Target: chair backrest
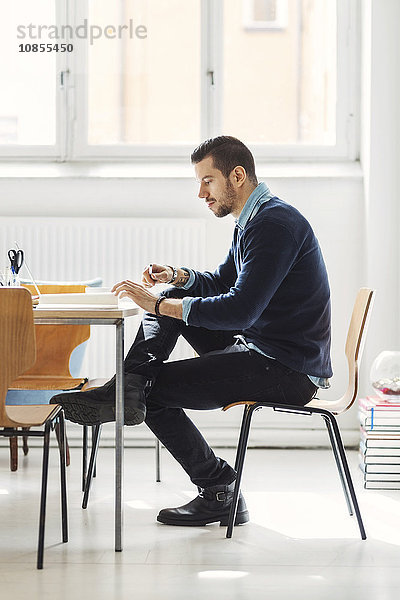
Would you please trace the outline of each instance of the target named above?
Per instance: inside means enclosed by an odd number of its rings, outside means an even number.
[[[0,288],[0,426],[13,426],[13,422],[8,418],[5,406],[5,399],[9,384],[33,365],[36,358],[35,331],[33,318],[32,297],[28,290],[21,288]]]
[[[67,377],[71,377],[69,365],[71,354],[76,347],[89,339],[90,335],[90,325],[36,325],[37,358],[34,367],[25,375],[57,375]],[[86,285],[73,283],[69,284],[38,284],[39,289],[42,294],[75,293],[81,293],[85,292]],[[30,285],[25,285],[33,294],[37,293],[34,286]]]
[[[70,379],[71,388],[77,384],[70,372],[70,356],[76,347],[90,338],[90,325],[36,325],[36,348],[37,358],[35,363],[18,382],[14,382],[12,387],[27,389],[55,389],[54,376],[65,379],[60,385],[64,389],[68,388]],[[53,293],[80,293],[85,291],[85,286],[76,284],[66,285],[39,285],[40,292],[44,294]],[[37,293],[32,285],[25,286],[33,294]]]
[[[347,389],[345,394],[337,401],[333,402],[329,402],[329,407],[337,414],[342,413],[350,408],[357,398],[359,383],[359,371],[361,359],[365,343],[366,336],[375,294],[375,290],[367,288],[361,288],[358,293],[355,302],[348,331],[345,348],[345,354],[347,359],[349,376]]]

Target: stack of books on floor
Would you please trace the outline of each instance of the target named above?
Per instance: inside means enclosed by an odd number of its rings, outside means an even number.
[[[399,403],[388,402],[376,397],[359,398],[360,442],[359,465],[364,477],[364,487],[370,489],[400,489],[400,396]]]

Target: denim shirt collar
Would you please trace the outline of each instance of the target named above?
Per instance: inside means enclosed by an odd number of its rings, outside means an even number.
[[[260,206],[271,199],[273,196],[270,191],[267,185],[261,181],[253,191],[247,200],[237,220],[235,220],[236,224],[239,228],[243,230],[249,221],[257,212]]]

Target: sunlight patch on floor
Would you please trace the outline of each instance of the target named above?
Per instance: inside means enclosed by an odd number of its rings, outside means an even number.
[[[344,498],[307,492],[246,492],[246,500],[251,516],[251,522],[265,528],[269,529],[287,537],[299,539],[352,538],[358,535],[357,523],[353,523],[348,513]],[[343,520],[337,519],[340,511],[343,515]]]
[[[237,579],[245,577],[249,575],[249,572],[243,571],[238,571],[216,570],[212,570],[208,571],[202,571],[198,573],[198,579]]]

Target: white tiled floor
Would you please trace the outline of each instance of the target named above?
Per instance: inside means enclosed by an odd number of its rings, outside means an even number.
[[[251,524],[236,528],[232,540],[224,539],[225,529],[213,524],[205,528],[169,527],[155,523],[157,512],[162,507],[183,504],[197,493],[186,476],[164,450],[163,455],[163,483],[156,483],[154,476],[154,452],[150,449],[128,449],[125,454],[125,521],[124,552],[116,554],[113,550],[113,474],[114,454],[111,449],[100,449],[98,473],[87,511],[80,509],[80,450],[72,449],[72,466],[68,468],[70,542],[61,544],[57,450],[51,452],[45,559],[43,572],[35,569],[41,456],[40,450],[32,449],[25,459],[20,456],[20,469],[16,474],[8,471],[8,452],[4,447],[0,454],[0,508],[1,512],[0,551],[0,597],[80,600],[102,599],[179,600],[183,599],[254,600],[270,598],[277,600],[331,600],[386,600],[399,597],[400,584],[400,491],[362,491],[355,452],[349,454],[368,537],[367,541],[361,541],[355,519],[349,518],[331,453],[323,450],[249,450],[243,486],[251,517]],[[233,462],[233,450],[220,450],[219,454]]]

